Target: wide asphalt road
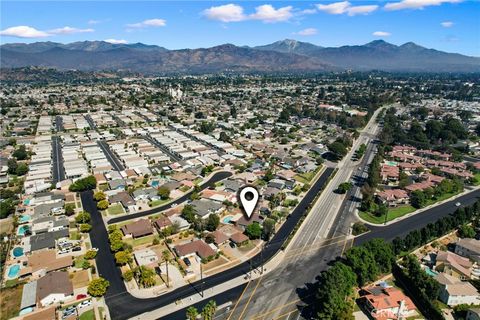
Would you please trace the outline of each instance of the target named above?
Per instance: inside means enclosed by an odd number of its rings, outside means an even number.
[[[198,294],[201,282],[197,281],[188,286],[181,287],[171,292],[155,298],[143,299],[135,298],[126,291],[125,285],[121,277],[121,271],[115,264],[114,257],[110,250],[108,242],[108,236],[102,216],[97,210],[92,191],[81,192],[81,198],[84,210],[91,213],[92,229],[90,233],[92,246],[99,249],[96,259],[98,274],[110,282],[110,286],[105,297],[112,319],[117,320],[127,319],[136,315],[159,308],[194,294]],[[316,196],[322,189],[333,171],[333,168],[327,168],[307,193],[280,229],[265,247],[262,255],[258,254],[251,259],[235,267],[218,274],[213,275],[203,280],[203,289],[207,289],[239,276],[246,275],[252,268],[256,268],[272,257],[281,247]],[[236,288],[241,289],[242,285]]]
[[[471,205],[480,198],[480,190],[476,190],[460,197],[414,215],[408,218],[386,226],[374,226],[368,225],[368,227],[371,231],[355,238],[354,245],[359,245],[374,238],[381,238],[390,241],[397,237],[403,237],[413,230],[422,228],[428,224],[434,222],[443,217],[453,213],[458,208],[455,204],[460,201],[462,207]]]
[[[167,210],[172,207],[181,204],[189,199],[194,190],[190,190],[181,197],[165,205],[156,207],[149,210],[136,213],[113,218],[108,220],[108,224],[113,224],[154,214],[163,211]],[[213,186],[218,182],[232,176],[232,173],[228,171],[219,171],[214,174],[210,179],[199,186],[200,191]]]

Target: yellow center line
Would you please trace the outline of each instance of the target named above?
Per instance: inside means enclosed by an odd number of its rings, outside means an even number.
[[[263,275],[261,275],[259,279],[258,277],[258,281],[247,302],[238,319],[239,320],[241,320],[251,300],[255,294],[255,293],[263,278]]]
[[[278,310],[280,310],[286,307],[301,301],[301,299],[295,299],[295,300],[280,306],[279,306],[264,313],[256,315],[250,319],[253,320],[260,319],[267,315],[272,313]]]
[[[323,244],[323,243],[319,245],[313,246],[308,249],[303,250],[300,252],[295,253],[291,255],[287,255],[284,259],[290,259],[297,256],[301,255],[307,252],[325,247],[332,246],[330,245],[338,244],[344,242],[344,240],[339,240],[341,241],[331,242],[333,243]]]
[[[241,300],[249,285],[250,285],[251,281],[249,281],[243,290],[236,303],[230,314],[227,319],[228,320],[230,320],[231,317],[236,309],[236,308]]]

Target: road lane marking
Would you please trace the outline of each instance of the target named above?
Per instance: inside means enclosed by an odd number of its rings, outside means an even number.
[[[258,277],[258,281],[254,289],[249,297],[243,310],[238,319],[239,320],[241,320],[245,312],[248,307],[251,300],[255,294],[255,293],[263,278],[263,275],[261,275],[259,279]]]
[[[236,305],[235,303],[234,307],[231,312],[227,319],[227,320],[231,320],[230,319],[237,307],[239,303],[243,297],[243,296],[251,282],[250,280],[245,287],[237,300]]]
[[[260,319],[267,315],[272,313],[278,310],[280,310],[286,307],[301,301],[301,299],[295,299],[295,300],[280,306],[276,307],[275,308],[263,313],[255,315],[250,319],[253,320]],[[311,296],[310,294],[309,296]]]

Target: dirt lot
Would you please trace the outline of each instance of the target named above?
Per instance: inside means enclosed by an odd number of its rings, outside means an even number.
[[[12,318],[18,315],[18,313],[20,310],[20,306],[23,288],[23,285],[19,285],[12,288],[4,289],[0,290],[0,320],[4,320]]]
[[[78,271],[72,274],[73,278],[72,279],[71,278],[74,289],[76,289],[84,287],[88,285],[89,279],[88,274],[88,270],[81,270],[83,271]]]

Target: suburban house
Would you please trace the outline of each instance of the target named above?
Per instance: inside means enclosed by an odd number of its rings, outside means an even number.
[[[441,289],[439,297],[442,302],[450,306],[455,306],[461,304],[471,304],[476,305],[480,304],[480,295],[474,286],[468,282],[464,282],[453,276],[441,273],[434,277],[441,284]]]
[[[205,199],[200,199],[202,200],[195,200],[190,203],[194,208],[197,215],[204,219],[208,218],[209,215],[213,213],[218,214],[222,212],[224,208],[223,204],[216,201],[209,200]]]
[[[395,207],[402,204],[408,204],[409,200],[409,196],[408,196],[407,192],[401,189],[389,189],[387,190],[381,191],[377,193],[377,198],[381,203],[385,204],[390,207]]]
[[[163,216],[155,220],[154,221],[153,223],[155,227],[159,230],[163,230],[163,229],[168,227],[172,225],[172,224],[171,220],[167,217],[163,217]]]
[[[240,246],[246,243],[249,239],[247,236],[240,232],[236,232],[238,233],[235,233],[230,236],[230,240],[238,246]]]
[[[218,246],[223,244],[227,242],[229,239],[228,235],[219,230],[217,230],[208,234],[214,238],[214,243]]]
[[[133,254],[136,262],[139,266],[143,266],[156,267],[158,264],[159,259],[156,253],[152,250],[148,248],[141,250],[135,250]]]
[[[202,259],[206,259],[216,254],[215,250],[214,250],[206,243],[202,240],[199,239],[185,244],[174,246],[174,250],[179,258],[183,258],[192,256],[197,255]]]
[[[110,203],[110,204],[121,203],[121,205],[125,208],[127,208],[136,204],[135,200],[134,200],[127,192],[123,191],[116,194],[109,196],[108,199]]]
[[[365,293],[361,298],[366,308],[374,319],[402,319],[407,318],[416,314],[416,307],[410,298],[405,295],[402,291],[394,287],[385,287],[378,285],[361,290]]]
[[[461,256],[469,259],[478,263],[480,262],[480,240],[478,240],[470,238],[463,238],[465,239],[460,239],[455,245],[455,253]]]
[[[472,263],[466,258],[460,256],[452,252],[446,251],[441,251],[437,253],[435,268],[436,272],[441,272],[462,280],[470,279]]]
[[[52,272],[37,280],[37,301],[39,301],[42,306],[45,306],[65,301],[73,297],[74,293],[73,290],[73,286],[69,278],[68,272],[62,271],[58,272]]]
[[[19,275],[20,277],[28,275],[39,276],[44,275],[50,272],[68,268],[73,265],[73,258],[71,255],[56,257],[56,250],[44,250],[33,252],[28,258],[27,266],[21,269]]]
[[[153,234],[153,229],[152,227],[149,219],[141,219],[139,220],[134,222],[123,226],[122,225],[121,230],[125,236],[130,235],[134,238],[142,237],[145,236]]]

